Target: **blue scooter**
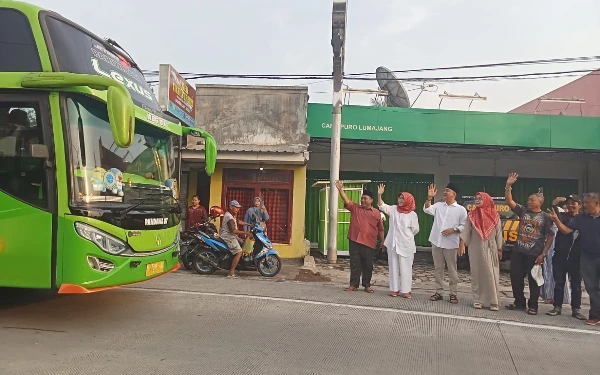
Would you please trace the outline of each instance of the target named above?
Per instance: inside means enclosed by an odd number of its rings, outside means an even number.
[[[218,269],[230,270],[233,256],[224,240],[220,238],[214,224],[210,221],[205,223],[194,234],[200,245],[191,250],[193,257],[193,268],[200,274],[212,274]],[[236,270],[251,271],[257,270],[263,276],[268,277],[272,277],[276,275],[280,272],[282,265],[279,255],[266,235],[259,222],[256,221],[256,217],[253,216],[254,221],[250,231],[255,239],[255,241],[252,253],[243,253]]]

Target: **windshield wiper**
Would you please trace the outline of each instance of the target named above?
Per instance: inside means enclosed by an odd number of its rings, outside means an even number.
[[[122,56],[131,66],[135,68],[141,72],[141,69],[133,59],[129,53],[114,40],[106,37],[105,41],[108,45],[110,51],[119,55],[124,55],[126,56]]]
[[[137,198],[132,199],[135,200],[139,200],[139,202],[132,205],[123,209],[114,209],[112,210],[117,217],[116,217],[119,221],[125,218],[129,212],[142,205],[149,202],[156,201],[156,199],[151,199],[157,196],[164,197],[169,197],[175,200],[177,204],[177,208],[169,210],[170,212],[175,213],[181,213],[182,209],[178,199],[174,197],[170,194],[163,194],[161,189],[161,193],[147,193],[147,197]],[[162,201],[162,199],[159,200]]]

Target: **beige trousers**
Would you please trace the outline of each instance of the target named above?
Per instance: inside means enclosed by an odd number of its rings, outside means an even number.
[[[432,245],[432,253],[434,262],[436,293],[442,294],[444,290],[443,286],[444,276],[444,269],[447,264],[449,278],[449,284],[450,294],[457,294],[458,277],[457,266],[457,257],[458,249],[445,249]]]

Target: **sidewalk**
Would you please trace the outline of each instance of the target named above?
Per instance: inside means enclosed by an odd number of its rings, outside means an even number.
[[[416,252],[413,267],[413,290],[431,292],[435,292],[435,282],[433,261],[431,253],[423,252]],[[326,258],[320,257],[315,257],[316,266],[321,275],[330,278],[332,282],[342,284],[348,284],[350,269],[349,258],[338,258],[337,263],[332,265],[328,263]],[[375,261],[372,282],[373,286],[387,286],[389,282],[389,270],[386,262]],[[501,270],[500,275],[500,290],[501,298],[512,299],[513,297],[509,272]],[[469,271],[465,270],[458,270],[459,280],[458,289],[459,293],[471,293],[471,276]],[[582,301],[585,305],[589,305],[589,297],[584,290]],[[448,277],[446,272],[445,277],[445,290],[448,290]],[[525,280],[527,295],[527,280]]]
[[[243,271],[239,273],[244,279],[281,282],[288,281],[298,281],[310,283],[322,283],[342,285],[347,285],[349,281],[350,270],[349,257],[339,257],[336,264],[329,264],[326,258],[314,253],[317,274],[302,271],[303,261],[299,259],[282,259],[282,271],[274,278],[264,278],[256,272],[249,272]],[[430,252],[417,251],[413,265],[413,292],[435,293],[434,266]],[[376,261],[373,269],[372,286],[387,289],[389,282],[389,270],[386,263]],[[501,265],[500,280],[500,296],[505,304],[513,298],[509,272],[503,271]],[[460,295],[471,295],[471,285],[470,272],[465,270],[458,270],[459,278],[458,291]],[[589,304],[589,297],[584,289],[582,300],[583,308],[586,309]],[[445,290],[448,291],[448,277],[445,273]],[[194,271],[180,270],[176,273],[197,273]],[[215,275],[225,275],[226,271],[217,271]],[[527,281],[525,279],[525,293],[528,294]]]

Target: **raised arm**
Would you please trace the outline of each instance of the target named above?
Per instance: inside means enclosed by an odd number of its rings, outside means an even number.
[[[347,206],[353,203],[348,197],[344,191],[343,188],[343,182],[342,182],[338,180],[335,184],[338,191],[345,205]]]
[[[518,178],[518,174],[516,173],[511,173],[508,178],[506,183],[505,192],[505,196],[506,204],[512,209],[514,209],[517,205],[517,203],[513,200],[512,195],[512,187],[516,182]]]
[[[385,191],[385,186],[384,184],[380,184],[378,187],[378,206],[382,206],[384,203],[382,196]]]
[[[385,204],[385,203],[382,198],[382,194],[383,194],[385,190],[385,185],[381,183],[378,187],[378,206],[380,211],[389,216],[392,214],[391,210],[389,205]]]
[[[428,214],[433,216],[435,213],[435,207],[431,203],[437,193],[437,189],[435,184],[431,184],[428,188],[428,198],[424,206],[424,212]]]
[[[574,231],[568,227],[561,222],[559,217],[556,211],[552,208],[547,210],[550,216],[550,219],[554,222],[558,229],[561,233],[566,235],[571,233]]]

